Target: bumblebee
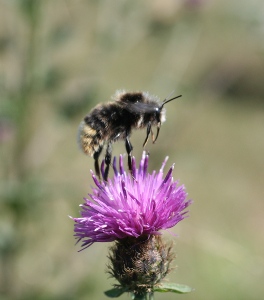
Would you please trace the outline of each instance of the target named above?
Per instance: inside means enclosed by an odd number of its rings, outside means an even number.
[[[155,96],[151,95],[147,92],[127,92],[123,90],[118,90],[112,98],[113,101],[103,104],[99,104],[94,108],[90,112],[79,125],[78,140],[80,146],[84,153],[94,158],[94,163],[96,175],[100,178],[99,157],[105,144],[106,146],[105,161],[106,166],[103,179],[107,182],[112,153],[112,143],[118,140],[124,140],[127,154],[128,154],[128,165],[130,172],[132,168],[132,152],[133,148],[130,141],[130,136],[133,129],[141,129],[146,128],[146,137],[143,144],[145,146],[151,133],[153,144],[157,140],[161,125],[165,120],[165,112],[164,105],[169,102],[182,96],[180,95],[170,99],[166,99],[162,102]],[[155,137],[151,126],[157,126],[157,131]]]

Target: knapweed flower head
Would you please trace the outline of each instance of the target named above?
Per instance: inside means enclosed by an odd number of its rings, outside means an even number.
[[[191,201],[186,199],[187,195],[184,185],[178,185],[178,181],[174,181],[172,174],[174,166],[169,169],[168,173],[164,176],[163,171],[168,158],[165,159],[159,171],[157,172],[148,173],[148,165],[149,157],[144,151],[141,160],[137,169],[135,158],[132,159],[132,169],[131,173],[125,171],[123,163],[123,156],[119,157],[119,169],[114,158],[113,164],[114,176],[106,182],[100,182],[92,172],[92,175],[95,185],[89,198],[84,198],[85,202],[82,206],[81,217],[72,219],[75,221],[75,235],[78,241],[82,241],[82,249],[87,248],[95,242],[106,242],[117,241],[127,238],[136,238],[149,237],[153,235],[160,235],[161,231],[172,227],[185,218],[187,212],[185,209],[190,205]],[[104,162],[101,167],[102,176],[104,174]]]

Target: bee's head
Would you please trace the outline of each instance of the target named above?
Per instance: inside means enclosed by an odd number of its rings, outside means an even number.
[[[174,97],[170,99],[166,99],[162,102],[160,106],[156,108],[156,113],[157,127],[157,131],[156,136],[153,141],[154,144],[157,139],[159,134],[161,123],[165,121],[165,112],[164,105],[171,101],[176,99],[182,96],[183,95],[179,95],[179,96]]]

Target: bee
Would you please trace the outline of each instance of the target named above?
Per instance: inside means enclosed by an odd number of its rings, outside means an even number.
[[[170,99],[165,99],[162,103],[157,96],[150,95],[148,92],[127,92],[123,90],[118,90],[112,98],[113,101],[103,104],[99,104],[91,110],[89,114],[85,116],[79,126],[78,139],[79,144],[84,153],[94,158],[94,165],[96,174],[100,180],[99,157],[106,144],[105,161],[106,166],[103,178],[106,182],[108,176],[112,153],[112,143],[118,140],[124,140],[126,151],[128,155],[128,165],[130,172],[132,168],[132,153],[133,147],[130,141],[131,133],[133,129],[141,129],[146,128],[146,137],[143,144],[145,146],[151,133],[153,144],[157,140],[161,125],[165,120],[165,112],[164,105],[169,102],[182,96],[180,95]],[[157,131],[155,137],[152,129],[153,126],[157,126]]]

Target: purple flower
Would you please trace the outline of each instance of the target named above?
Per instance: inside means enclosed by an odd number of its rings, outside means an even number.
[[[163,170],[168,158],[167,157],[163,163],[158,173],[154,172],[150,175],[147,170],[149,157],[143,152],[142,158],[137,170],[134,157],[132,161],[132,175],[124,170],[123,161],[123,157],[120,155],[119,164],[119,170],[117,170],[116,159],[113,160],[114,177],[106,182],[100,182],[92,172],[93,179],[96,186],[89,195],[90,199],[84,198],[85,202],[82,206],[81,217],[77,218],[72,218],[75,222],[75,226],[74,231],[78,241],[82,241],[82,248],[87,248],[95,242],[108,242],[125,238],[130,237],[138,238],[143,236],[158,235],[160,230],[171,228],[186,217],[187,211],[183,211],[191,204],[191,201],[186,199],[187,194],[183,185],[178,186],[178,181],[174,181],[172,175],[173,165],[169,170],[166,176],[163,179]],[[102,176],[104,173],[104,162],[101,168]]]

